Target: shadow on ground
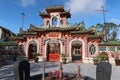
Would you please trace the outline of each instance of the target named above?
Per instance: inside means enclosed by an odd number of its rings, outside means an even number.
[[[31,80],[42,80],[42,74],[38,74],[38,75],[31,76],[30,79]],[[48,76],[48,73],[46,73],[45,76]]]
[[[86,75],[84,80],[96,80],[92,78],[88,76],[87,77]]]
[[[37,74],[39,75],[32,76],[31,75],[30,80],[42,80],[42,74]],[[69,79],[64,79],[67,80],[76,80],[72,78],[76,76],[74,75],[76,74],[68,73],[69,74],[65,73],[64,76],[66,76],[66,74],[70,76],[71,76],[73,77]],[[88,76],[84,76],[84,79],[82,80],[96,80]],[[45,77],[49,76],[48,75],[48,73],[45,73]]]

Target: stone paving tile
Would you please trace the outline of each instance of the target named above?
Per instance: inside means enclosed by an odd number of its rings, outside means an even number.
[[[88,76],[94,79],[96,78],[96,66],[91,64],[74,63],[69,63],[67,64],[63,64],[63,71],[65,72],[76,73],[77,71],[77,66],[80,65],[81,69],[81,73],[84,77],[84,75],[87,76]],[[13,64],[7,64],[9,65],[2,66],[0,69],[0,80],[14,80],[13,68]],[[31,73],[30,74],[31,76],[39,74],[43,73],[42,72],[42,64],[41,62],[37,63],[33,63],[33,62],[31,63],[30,61],[30,67],[31,71],[30,71]],[[55,62],[47,62],[45,63],[46,67],[45,65],[46,70],[44,71],[48,72],[52,71],[50,72],[56,72],[54,71],[59,69],[59,63]],[[112,73],[111,80],[120,80],[120,75],[119,77],[120,73],[120,66],[112,66]]]
[[[14,80],[14,75],[13,68],[13,64],[9,65],[6,65],[1,67],[0,70],[0,80]],[[30,72],[31,76],[38,74],[41,74],[42,72],[42,63],[41,62],[39,63],[31,63],[30,66]],[[46,67],[45,65],[46,71],[48,68],[52,68],[51,69],[55,67],[59,66],[58,63],[47,62],[45,63]],[[49,71],[49,70],[48,69],[48,71]]]

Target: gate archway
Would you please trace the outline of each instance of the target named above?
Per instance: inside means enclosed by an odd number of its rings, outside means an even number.
[[[61,49],[61,44],[59,40],[55,39],[52,39],[46,42],[46,59],[49,61],[60,61],[60,57]]]
[[[32,54],[33,52],[37,52],[37,43],[35,41],[31,41],[28,46],[28,59],[33,59],[33,55]]]
[[[78,40],[74,40],[76,41],[72,41],[71,46],[71,52],[73,62],[75,60],[82,60],[82,42]]]

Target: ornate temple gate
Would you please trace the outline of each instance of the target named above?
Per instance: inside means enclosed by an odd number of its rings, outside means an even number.
[[[25,31],[23,31],[20,27],[20,31],[18,35],[11,38],[18,42],[18,44],[23,44],[24,46],[26,57],[29,57],[27,58],[32,59],[32,52],[34,52],[34,42],[37,47],[37,53],[41,54],[40,58],[44,58],[49,61],[60,61],[60,53],[67,54],[68,54],[68,58],[67,60],[68,62],[78,60],[76,61],[81,61],[86,63],[91,62],[93,57],[91,56],[96,56],[96,55],[98,52],[99,43],[102,39],[104,36],[104,34],[96,35],[95,31],[93,29],[89,29],[85,28],[85,24],[86,23],[82,22],[73,26],[69,24],[67,20],[71,17],[69,10],[65,10],[63,6],[50,6],[45,9],[45,13],[43,12],[44,13],[39,12],[39,16],[43,19],[43,25],[42,25],[38,28],[37,26],[30,24],[29,29],[28,29]],[[92,44],[94,45],[90,45],[91,44]],[[88,47],[90,46],[90,48]]]

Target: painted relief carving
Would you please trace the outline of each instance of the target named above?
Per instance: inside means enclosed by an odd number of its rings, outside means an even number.
[[[89,52],[92,54],[95,54],[96,50],[96,48],[94,44],[91,44],[89,48]]]

